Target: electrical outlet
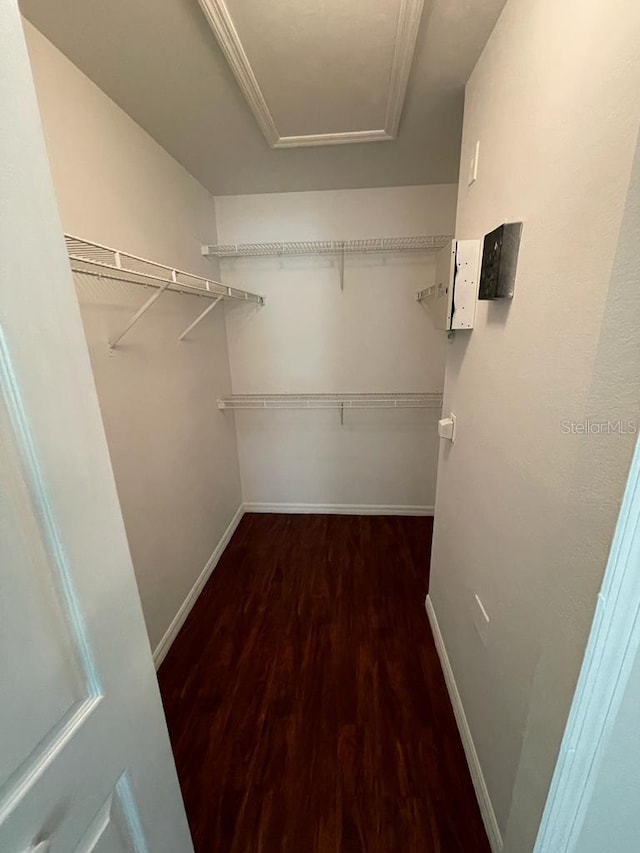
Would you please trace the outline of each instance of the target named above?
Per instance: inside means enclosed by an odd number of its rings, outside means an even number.
[[[481,601],[477,595],[474,596],[473,611],[473,617],[474,625],[483,645],[487,646],[489,623],[490,625],[490,619]]]
[[[478,139],[476,142],[473,155],[470,161],[469,169],[468,186],[474,184],[477,179],[478,175],[479,159],[480,143]]]

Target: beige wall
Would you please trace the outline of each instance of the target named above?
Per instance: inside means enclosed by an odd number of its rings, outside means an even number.
[[[241,503],[240,484],[233,419],[218,412],[215,399],[230,389],[226,335],[222,305],[207,317],[186,343],[179,344],[176,337],[204,307],[200,299],[166,293],[113,354],[108,351],[107,339],[122,327],[147,296],[143,288],[100,282],[84,277],[77,289],[119,494],[152,648],[157,646]],[[29,24],[25,26],[56,193],[65,231],[187,270],[213,275],[210,263],[200,255],[200,243],[215,240],[215,215],[213,197]]]
[[[344,290],[340,291],[338,261],[335,257],[246,258],[221,262],[224,283],[240,283],[267,296],[267,308],[249,313],[227,312],[227,323],[234,393],[327,393],[443,391],[446,333],[434,329],[427,309],[415,301],[416,292],[433,282],[435,256],[404,254],[390,255],[351,255],[345,259]],[[236,416],[244,500],[250,503],[432,508],[434,503],[438,447],[436,410],[378,410],[345,411],[344,426],[337,411],[238,412]],[[454,233],[456,184],[440,185],[215,197],[218,231],[221,243],[290,240],[330,240]]]
[[[514,302],[480,303],[475,330],[469,335],[459,334],[448,348],[445,383],[445,409],[458,415],[456,445],[441,447],[436,504],[436,520],[430,592],[504,842],[508,853],[525,853],[532,848],[585,645],[635,439],[635,435],[565,435],[563,421],[639,419],[640,373],[637,332],[640,323],[637,248],[621,229],[640,117],[640,5],[633,0],[610,4],[565,0],[509,0],[467,86],[457,226],[458,238],[478,238],[505,220],[523,220],[524,228]],[[472,624],[474,593],[480,596],[491,620],[485,647]],[[477,139],[480,143],[479,180],[467,188],[468,165]]]

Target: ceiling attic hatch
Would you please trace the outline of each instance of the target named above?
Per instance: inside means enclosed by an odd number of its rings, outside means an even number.
[[[269,145],[273,148],[283,148],[383,141],[397,138],[423,7],[423,0],[317,0],[305,3],[259,4],[245,0],[198,0],[245,97]]]

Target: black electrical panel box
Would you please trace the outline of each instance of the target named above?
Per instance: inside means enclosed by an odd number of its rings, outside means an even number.
[[[513,297],[519,247],[523,224],[517,222],[503,224],[485,236],[484,240],[478,298],[482,300],[490,300]]]

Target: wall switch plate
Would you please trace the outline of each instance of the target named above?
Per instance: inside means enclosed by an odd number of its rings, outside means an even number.
[[[469,170],[468,182],[468,186],[471,186],[476,181],[478,176],[479,156],[480,144],[479,139],[475,145],[474,152],[472,157],[470,161]]]
[[[456,416],[451,412],[448,417],[438,420],[438,437],[451,441],[452,443],[455,441],[456,423]]]
[[[490,625],[490,619],[481,601],[477,595],[474,596],[473,611],[473,617],[474,625],[483,645],[487,646],[489,623]]]

